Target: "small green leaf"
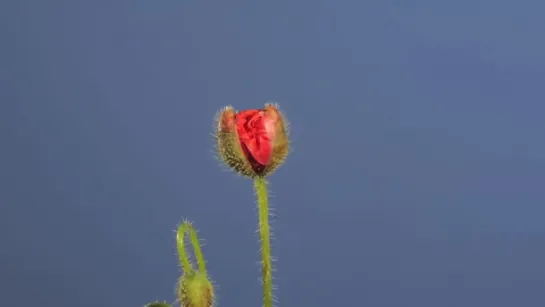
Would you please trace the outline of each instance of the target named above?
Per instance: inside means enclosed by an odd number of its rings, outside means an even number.
[[[161,302],[157,301],[155,302],[150,303],[146,305],[144,306],[146,307],[171,307],[171,305],[165,302]]]

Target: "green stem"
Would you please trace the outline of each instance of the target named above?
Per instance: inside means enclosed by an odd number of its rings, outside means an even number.
[[[255,192],[257,196],[259,216],[259,229],[261,245],[262,269],[263,293],[263,307],[272,307],[273,302],[272,285],[272,265],[270,241],[269,211],[268,207],[267,180],[263,177],[256,177],[254,183]]]
[[[206,266],[203,254],[201,250],[200,245],[196,231],[192,225],[190,221],[185,221],[179,227],[177,233],[177,246],[179,257],[180,262],[185,273],[189,274],[193,272],[193,266],[188,257],[185,246],[185,237],[186,233],[189,234],[191,243],[193,248],[199,270],[199,272],[206,276]]]

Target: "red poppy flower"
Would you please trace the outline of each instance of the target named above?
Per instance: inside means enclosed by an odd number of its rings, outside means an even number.
[[[220,156],[227,165],[239,173],[248,177],[267,176],[280,166],[287,156],[289,149],[289,144],[286,120],[276,105],[266,104],[264,109],[255,109],[245,110],[237,113],[232,107],[228,106],[221,110],[217,119],[218,123],[218,129],[216,134],[218,143],[218,152]]]

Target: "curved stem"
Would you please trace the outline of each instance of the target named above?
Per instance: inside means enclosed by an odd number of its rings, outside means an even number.
[[[256,177],[254,181],[254,188],[257,196],[259,216],[259,229],[261,245],[262,269],[263,293],[263,307],[272,307],[273,300],[272,287],[272,265],[270,241],[269,211],[268,207],[267,180],[263,177]]]
[[[193,266],[188,257],[185,246],[185,236],[187,232],[189,234],[191,243],[193,248],[197,263],[198,267],[200,273],[206,274],[206,266],[196,231],[192,225],[190,221],[185,221],[179,227],[177,233],[177,248],[180,262],[185,273],[189,274],[193,272]]]

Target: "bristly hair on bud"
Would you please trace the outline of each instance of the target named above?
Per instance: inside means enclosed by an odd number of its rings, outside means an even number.
[[[285,160],[289,152],[289,133],[287,121],[277,104],[267,103],[263,109],[251,109],[238,112],[231,106],[227,106],[221,109],[216,118],[216,127],[217,151],[223,162],[237,173],[252,178],[268,176],[276,170]]]
[[[190,272],[192,273],[182,275],[178,284],[177,294],[182,307],[210,307],[214,306],[215,298],[213,286],[207,275],[197,271]]]

